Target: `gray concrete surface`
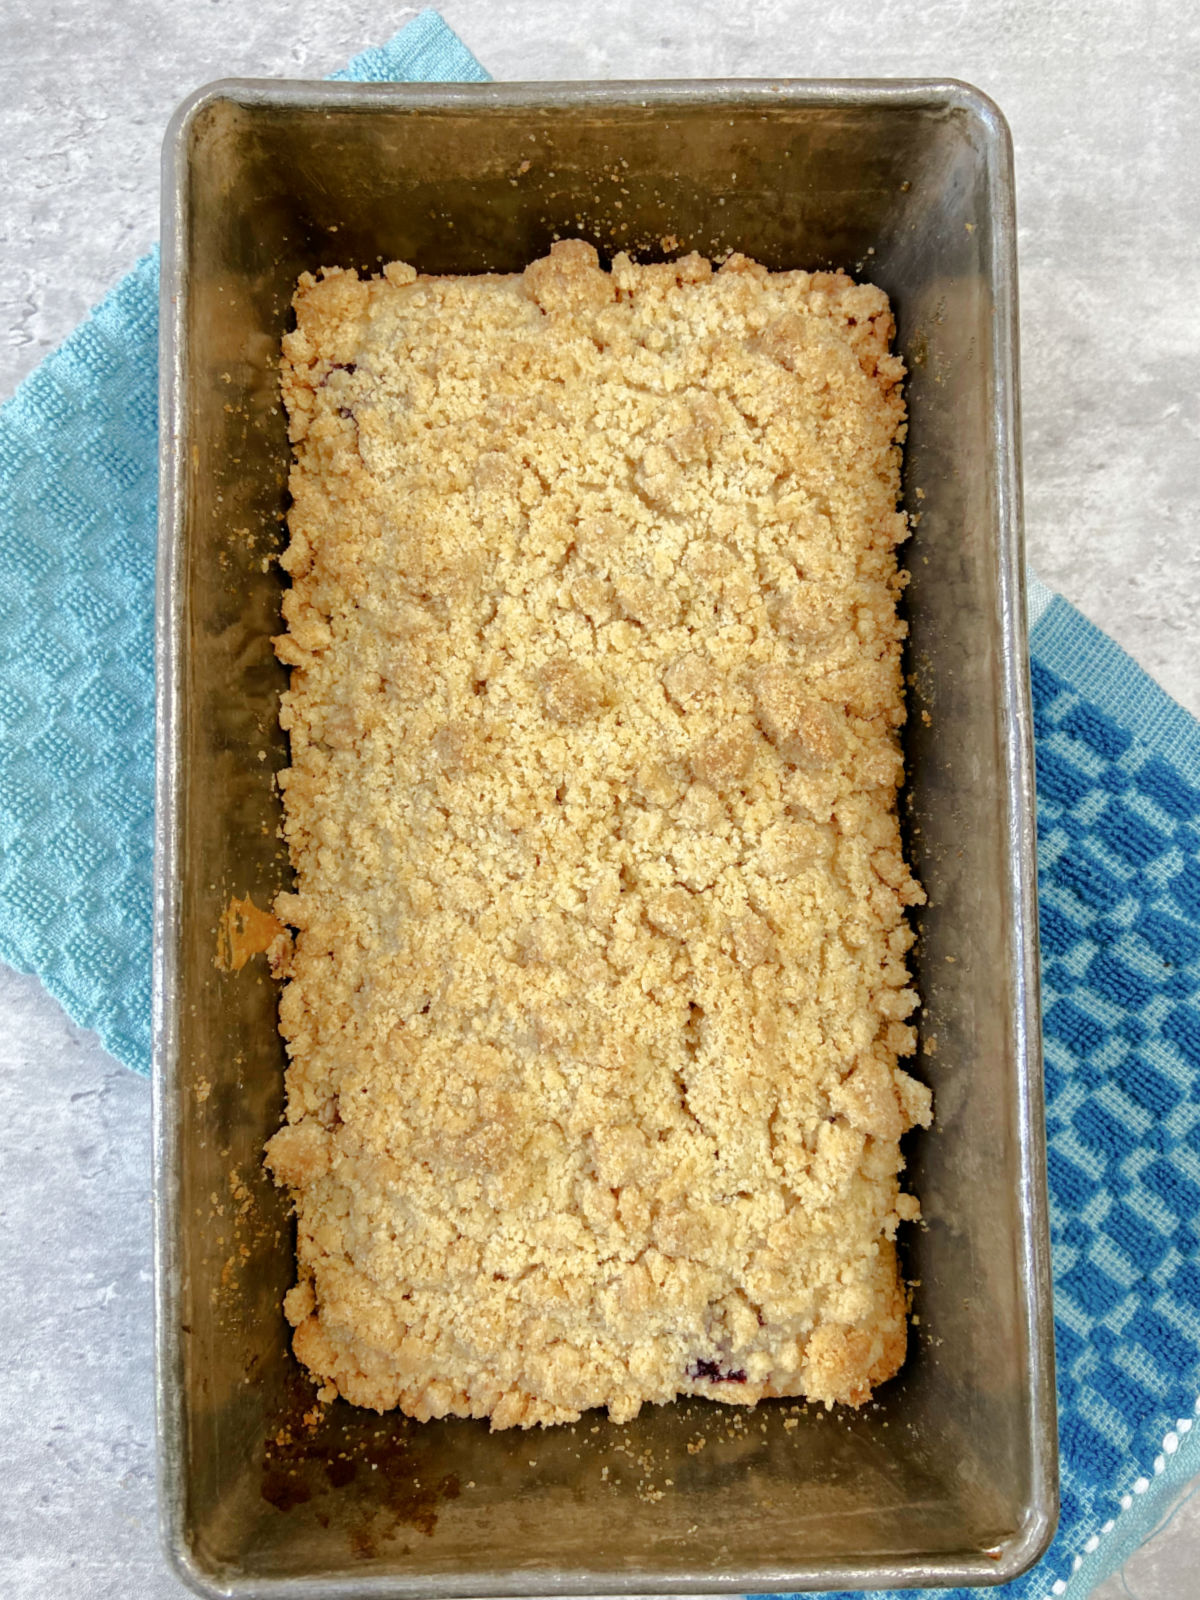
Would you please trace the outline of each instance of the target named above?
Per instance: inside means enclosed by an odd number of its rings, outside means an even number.
[[[1014,129],[1020,201],[1027,511],[1030,555],[1040,574],[1109,631],[1186,706],[1200,714],[1200,516],[1197,372],[1200,368],[1200,101],[1200,17],[1189,7],[1150,0],[759,0],[662,0],[581,7],[573,0],[447,0],[442,12],[497,78],[753,75],[951,75],[972,79],[999,100]],[[0,1344],[9,1381],[0,1448],[0,1592],[17,1600],[156,1600],[184,1593],[159,1558],[154,1531],[151,1398],[148,1090],[72,1026],[35,981],[0,969]],[[6,396],[156,237],[158,142],[172,107],[198,82],[230,74],[320,76],[395,30],[411,12],[373,0],[329,0],[309,8],[274,0],[129,0],[120,7],[88,0],[0,0],[0,397]],[[1177,1508],[1167,1527],[1099,1591],[1096,1600],[1174,1600],[1200,1592],[1200,1495]]]

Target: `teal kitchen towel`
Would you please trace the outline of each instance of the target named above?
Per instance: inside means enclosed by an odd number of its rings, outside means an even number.
[[[1173,1486],[1200,1470],[1200,1259],[1200,726],[1076,611],[1035,582],[1031,587],[1032,663],[1037,741],[1041,917],[1063,1502],[1060,1532],[1035,1571],[1001,1591],[1024,1600],[1081,1596],[1154,1525]],[[156,411],[157,256],[145,258],[0,410],[0,958],[39,977],[78,1022],[95,1029],[110,1052],[139,1072],[149,1071]],[[487,75],[436,13],[426,11],[384,47],[366,52],[337,77],[362,81],[486,81]]]
[[[107,1050],[138,1072],[149,1073],[154,703],[153,629],[157,477],[157,357],[158,259],[156,250],[139,262],[92,315],[30,375],[0,412],[0,959],[38,976],[77,1022],[96,1030]],[[488,76],[435,11],[425,11],[384,46],[366,51],[334,77],[354,81],[487,81]]]

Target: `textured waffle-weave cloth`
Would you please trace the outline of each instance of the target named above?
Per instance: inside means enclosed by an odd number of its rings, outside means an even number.
[[[1030,586],[1031,666],[1037,762],[1040,929],[1062,1500],[1059,1530],[1047,1555],[1024,1577],[987,1593],[1019,1600],[1080,1600],[1151,1532],[1178,1487],[1200,1469],[1200,726],[1103,634],[1035,579]],[[916,1591],[925,1600],[963,1600],[979,1591]]]
[[[1037,746],[1041,915],[1063,1510],[1054,1546],[1031,1573],[998,1592],[1025,1600],[1083,1596],[1152,1526],[1173,1485],[1200,1470],[1200,1255],[1200,727],[1080,614],[1034,582],[1030,615]],[[0,410],[0,958],[39,976],[70,1013],[134,1070],[148,1072],[153,761],[153,589],[156,481],[157,256],[146,257]],[[483,81],[488,75],[434,12],[425,12],[385,46],[363,53],[338,77],[362,81]]]
[[[108,1051],[140,1073],[150,1070],[150,982],[154,705],[153,627],[157,485],[158,255],[154,250],[123,279],[94,313],[30,375],[0,412],[0,959],[39,977],[75,1020],[95,1030]],[[426,10],[384,46],[367,50],[333,77],[352,81],[487,81],[488,75],[436,13]]]

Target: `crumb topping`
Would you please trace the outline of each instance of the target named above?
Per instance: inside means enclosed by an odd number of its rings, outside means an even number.
[[[297,932],[279,1014],[289,1053],[287,1123],[268,1144],[268,1164],[296,1198],[299,1280],[284,1302],[299,1360],[350,1402],[416,1416],[487,1415],[495,1427],[568,1421],[599,1405],[619,1420],[684,1393],[749,1405],[770,1394],[857,1405],[904,1360],[906,1307],[892,1240],[919,1208],[899,1187],[901,1133],[930,1119],[929,1092],[896,1064],[915,1050],[905,908],[924,899],[903,858],[896,815],[903,717],[896,547],[908,532],[897,502],[904,407],[887,297],[840,274],[772,273],[746,258],[600,266],[591,245],[572,239],[516,276],[426,278],[397,262],[369,281],[337,268],[301,278],[281,370],[295,458],[280,658],[293,669],[281,712],[292,764],[279,775],[296,886],[274,909]]]

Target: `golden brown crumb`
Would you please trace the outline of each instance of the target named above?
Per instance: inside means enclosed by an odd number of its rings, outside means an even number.
[[[928,1092],[896,1066],[914,1047],[905,908],[923,898],[903,861],[895,811],[902,701],[895,545],[907,534],[896,504],[904,411],[886,296],[839,274],[771,273],[743,257],[601,268],[590,245],[571,239],[516,276],[428,278],[397,262],[369,282],[335,269],[302,278],[282,369],[295,461],[281,658],[294,669],[280,718],[291,737],[291,766],[279,775],[297,887],[275,910],[298,934],[280,1010],[289,1051],[287,1124],[268,1145],[268,1161],[297,1204],[299,1281],[286,1298],[297,1353],[333,1396],[414,1416],[487,1415],[495,1427],[568,1421],[599,1405],[619,1420],[684,1393],[748,1405],[769,1394],[858,1404],[903,1361],[906,1311],[892,1239],[918,1207],[898,1190],[899,1135],[930,1117]]]

